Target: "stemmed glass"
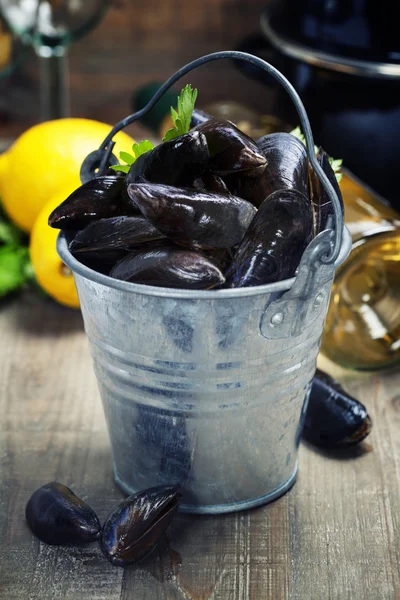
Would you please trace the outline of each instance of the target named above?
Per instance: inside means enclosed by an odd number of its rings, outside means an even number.
[[[15,36],[20,38],[24,44],[32,46],[40,60],[41,81],[40,86],[40,116],[42,120],[53,119],[68,116],[69,110],[67,55],[70,43],[80,38],[93,28],[102,18],[110,4],[109,0],[0,0],[0,11],[9,28]]]

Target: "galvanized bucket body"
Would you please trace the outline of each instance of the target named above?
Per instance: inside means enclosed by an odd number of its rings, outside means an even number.
[[[316,277],[306,291],[301,283],[301,266],[296,279],[260,287],[210,292],[196,292],[155,288],[118,281],[94,272],[76,261],[68,251],[66,240],[61,236],[58,244],[61,257],[74,273],[111,440],[116,481],[129,494],[153,485],[179,483],[184,493],[182,509],[188,512],[217,513],[249,508],[272,500],[286,491],[294,481],[297,469],[297,453],[308,390],[314,374],[335,266],[315,267]],[[310,284],[311,258],[314,262],[312,242],[302,259],[306,281]],[[346,231],[338,264],[344,260],[350,248],[350,238]]]
[[[350,235],[343,227],[343,215],[339,197],[316,158],[312,133],[306,112],[295,89],[276,68],[255,56],[236,51],[223,51],[201,57],[186,65],[167,80],[144,108],[116,124],[98,150],[88,155],[81,167],[82,183],[105,173],[108,167],[118,161],[112,153],[114,134],[147,113],[175,82],[197,67],[214,60],[243,60],[268,72],[286,89],[295,104],[306,143],[308,158],[334,209],[329,227],[312,240],[303,255],[295,278],[273,284],[249,288],[198,292],[151,287],[119,281],[92,271],[72,258],[64,236],[59,237],[58,250],[61,258],[74,272],[87,333],[89,338],[113,450],[115,479],[128,494],[158,484],[179,484],[184,495],[182,509],[187,512],[216,513],[245,509],[270,501],[282,494],[294,483],[297,469],[297,452],[310,384],[313,377],[335,269],[348,255],[351,245]]]

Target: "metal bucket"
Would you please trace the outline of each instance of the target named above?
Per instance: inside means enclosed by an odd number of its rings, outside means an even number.
[[[98,273],[79,263],[70,253],[64,235],[59,236],[57,252],[74,273],[112,445],[115,480],[129,494],[154,485],[178,483],[183,493],[182,511],[197,513],[220,513],[246,509],[271,501],[287,491],[295,481],[297,469],[297,453],[309,390],[314,373],[335,269],[349,255],[351,240],[340,215],[335,216],[340,229],[323,231],[310,243],[303,256],[295,278],[264,286],[214,291],[196,291],[159,288],[119,281]],[[210,55],[228,58],[232,52]],[[335,247],[340,253],[331,260]]]

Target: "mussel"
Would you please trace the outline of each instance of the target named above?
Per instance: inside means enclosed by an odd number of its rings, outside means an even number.
[[[213,119],[213,116],[206,112],[198,109],[194,109],[192,113],[190,125],[192,129],[193,128],[211,119]]]
[[[161,185],[145,184],[130,184],[128,188],[128,194],[132,202],[158,230],[175,242],[194,248],[229,248],[239,243],[243,237],[256,212],[255,207],[245,200],[232,196],[202,192],[191,189]]]
[[[49,225],[54,228],[61,229],[81,229],[93,221],[98,219],[138,212],[131,206],[126,206],[125,201],[125,177],[117,176],[106,176],[93,179],[81,186],[76,190],[49,215]]]
[[[213,192],[219,194],[226,195],[230,195],[230,192],[226,184],[222,178],[218,175],[207,170],[202,176],[195,179],[193,183],[192,187],[200,191],[209,192]]]
[[[101,219],[90,224],[85,228],[78,232],[70,244],[69,249],[74,254],[79,254],[97,251],[95,252],[125,249],[129,249],[142,243],[159,239],[164,237],[150,222],[141,215],[123,216]]]
[[[331,201],[325,189],[314,170],[310,167],[311,197],[314,211],[315,231],[315,236],[326,228],[329,216],[333,215],[334,211]],[[331,166],[328,154],[320,147],[317,156],[318,162],[327,176],[335,191],[339,199],[341,205],[342,215],[344,212],[344,206],[341,191],[334,172]]]
[[[312,385],[308,403],[302,435],[305,440],[314,445],[325,447],[356,444],[364,440],[371,430],[372,422],[364,405],[348,394],[343,388],[340,383],[321,370],[317,369]]]
[[[154,549],[172,521],[178,509],[181,496],[176,487],[163,487],[159,486],[145,490],[129,497],[125,500],[107,517],[101,533],[100,544],[103,553],[112,564],[119,566],[124,566],[138,561],[149,555]]]
[[[269,193],[282,189],[295,189],[308,197],[308,157],[306,149],[303,143],[298,138],[288,133],[280,132],[265,135],[257,141],[257,145],[266,159],[268,163],[264,174],[269,181]]]
[[[234,194],[252,202],[257,208],[273,192],[282,189],[294,189],[299,191],[307,197],[309,196],[308,187],[308,159],[306,149],[302,143],[291,134],[281,132],[265,135],[257,141],[257,145],[267,161],[267,166],[260,177],[243,177],[238,174],[228,176],[225,180],[230,191]]]
[[[121,249],[111,249],[109,250],[102,250],[98,251],[96,250],[78,253],[74,255],[79,262],[93,270],[103,274],[108,275],[115,264],[124,258],[129,252],[129,250]]]
[[[95,541],[100,534],[101,526],[97,516],[91,507],[75,495],[68,487],[56,482],[51,482],[38,489],[31,497],[26,506],[26,519],[33,533],[43,542],[54,545],[89,543]]]
[[[183,248],[167,242],[168,243],[150,244],[129,254],[115,265],[110,272],[110,276],[127,281],[161,287],[195,289],[210,289],[224,283],[225,279],[222,273],[216,265],[203,255],[192,250]]]
[[[202,133],[193,130],[188,133],[166,142],[161,143],[152,150],[140,156],[133,164],[126,177],[126,185],[141,182],[162,183],[168,185],[178,185],[192,180],[203,173],[209,163],[209,153],[206,138]]]
[[[290,189],[276,191],[266,198],[258,211],[238,248],[231,265],[225,274],[226,280],[226,287],[245,287],[265,284],[288,278],[294,275],[302,254],[312,237],[312,212],[310,202],[305,196],[298,191]]]
[[[219,174],[227,174],[241,172],[250,174],[254,176],[261,176],[266,165],[266,160],[255,142],[235,126],[232,122],[222,119],[218,119],[212,118],[197,126],[193,131],[201,132],[205,137],[207,141],[210,158],[209,166],[211,170]]]

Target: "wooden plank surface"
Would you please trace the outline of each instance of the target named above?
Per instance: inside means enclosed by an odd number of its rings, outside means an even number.
[[[288,494],[271,505],[247,512],[216,517],[182,516],[177,518],[156,554],[139,567],[115,568],[105,560],[96,544],[81,548],[48,547],[34,539],[24,522],[24,507],[31,492],[46,481],[57,480],[70,486],[92,505],[102,520],[122,495],[113,482],[110,446],[80,314],[40,299],[26,295],[1,304],[0,316],[0,598],[6,600],[170,600],[339,600],[395,600],[400,598],[400,411],[399,372],[393,370],[384,374],[359,374],[338,369],[325,362],[322,366],[339,376],[348,389],[364,401],[374,419],[374,430],[363,449],[346,453],[326,454],[301,446],[299,480]]]

